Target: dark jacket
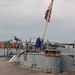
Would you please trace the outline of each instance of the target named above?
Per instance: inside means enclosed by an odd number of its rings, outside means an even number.
[[[41,41],[39,37],[36,41],[36,48],[39,47],[41,47]]]

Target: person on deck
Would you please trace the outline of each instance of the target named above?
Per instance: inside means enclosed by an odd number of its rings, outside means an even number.
[[[36,51],[39,52],[40,52],[41,48],[41,41],[39,36],[36,41],[36,46],[35,44],[36,48]]]

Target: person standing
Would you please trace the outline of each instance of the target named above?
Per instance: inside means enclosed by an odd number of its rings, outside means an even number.
[[[39,52],[40,52],[41,48],[41,41],[39,36],[36,40],[36,51]]]

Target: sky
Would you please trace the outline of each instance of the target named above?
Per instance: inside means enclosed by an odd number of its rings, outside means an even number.
[[[51,1],[52,0],[0,0],[0,41],[5,41],[11,39],[15,40],[14,39],[14,36],[16,36],[24,41],[27,40],[29,40],[31,38],[35,38],[39,37],[43,38],[41,37],[43,36],[46,24],[46,20],[44,19],[45,13],[45,12]],[[51,16],[50,20],[50,24],[49,22],[48,24],[45,36],[45,40],[48,40],[54,42],[62,42],[60,43],[67,42],[74,42],[75,40],[75,0],[54,0]]]

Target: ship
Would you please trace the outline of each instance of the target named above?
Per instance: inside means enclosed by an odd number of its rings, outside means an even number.
[[[16,46],[15,51],[16,49],[16,54],[14,55],[12,55],[13,53],[11,54],[10,52],[12,51],[9,51],[12,49],[8,48],[9,50],[7,51],[9,54],[9,56],[7,54],[5,55],[9,57],[10,57],[10,58],[9,61],[10,62],[18,61],[20,62],[20,66],[25,67],[27,67],[33,69],[37,69],[42,71],[46,73],[55,74],[59,74],[63,72],[75,72],[75,42],[73,43],[62,43],[52,42],[48,40],[47,41],[42,43],[40,52],[38,52],[36,51],[35,42],[32,41],[32,39],[31,37],[29,41],[26,40],[25,42],[21,40],[16,37],[17,38],[13,38],[15,39],[17,44],[16,45],[18,45],[18,48],[17,47],[17,46]],[[23,48],[20,46],[23,45]],[[13,56],[11,57],[10,56]]]

